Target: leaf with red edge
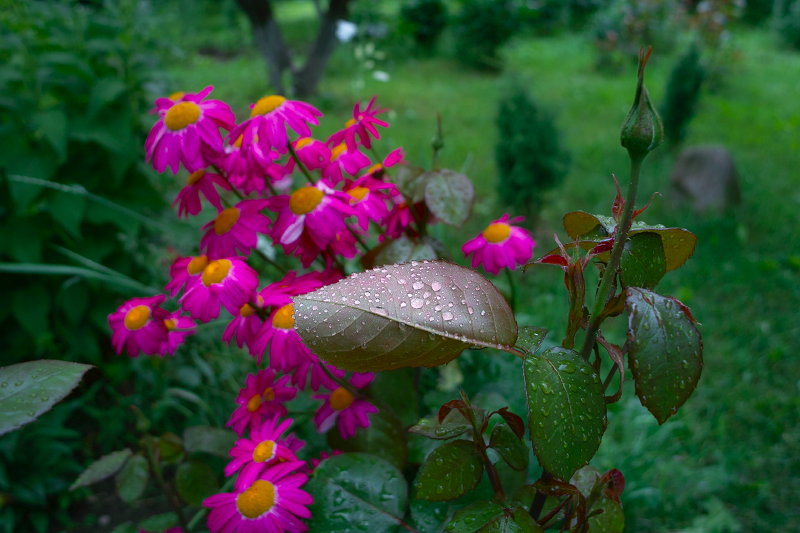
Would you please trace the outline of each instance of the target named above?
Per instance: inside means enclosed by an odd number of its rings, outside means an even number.
[[[438,420],[440,424],[450,412],[451,410],[456,409],[460,410],[465,416],[467,416],[463,410],[467,407],[463,400],[456,399],[447,402],[440,407],[438,415]]]
[[[509,411],[508,407],[504,407],[493,412],[488,416],[490,417],[496,414],[502,417],[518,438],[522,438],[524,435],[524,422],[522,418],[514,413]]]
[[[625,487],[625,478],[621,471],[617,469],[611,469],[601,476],[601,482],[605,483],[604,494],[617,502],[620,502],[620,497],[624,491]]]
[[[624,352],[623,348],[608,341],[598,332],[596,339],[600,346],[601,344],[617,367],[619,378],[619,387],[616,393],[612,396],[605,396],[606,403],[613,403],[619,400],[622,394],[625,374],[624,363]]]

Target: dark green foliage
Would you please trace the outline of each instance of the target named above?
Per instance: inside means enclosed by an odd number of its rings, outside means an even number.
[[[518,24],[515,16],[516,12],[511,2],[504,0],[463,0],[461,10],[455,18],[456,46],[457,56],[459,60],[472,67],[484,70],[501,70],[502,62],[499,56],[500,48],[513,37],[518,28]]]
[[[434,50],[439,39],[447,24],[447,8],[443,0],[408,0],[402,7],[400,12],[401,18],[401,31],[411,35],[417,47],[425,53],[430,53]]]
[[[680,145],[686,137],[689,123],[695,114],[703,83],[706,76],[706,69],[702,63],[699,48],[695,45],[679,58],[672,70],[667,84],[661,112],[665,136],[669,144],[674,147]]]
[[[545,0],[536,3],[533,8],[535,15],[531,17],[533,26],[538,29],[550,32],[569,27],[579,29],[585,25],[597,11],[609,4],[611,0]]]
[[[543,193],[559,184],[567,173],[570,158],[567,152],[562,148],[559,134],[551,114],[539,106],[521,86],[515,86],[508,95],[501,100],[496,122],[499,134],[495,155],[499,177],[497,184],[499,197],[504,205],[514,208],[515,212],[531,216],[537,214],[543,205]]]
[[[777,19],[777,28],[784,43],[791,48],[796,50],[800,50],[800,0],[794,0],[788,6],[785,13]]]
[[[766,22],[772,14],[775,2],[775,0],[746,0],[742,16],[743,21],[754,26]]]

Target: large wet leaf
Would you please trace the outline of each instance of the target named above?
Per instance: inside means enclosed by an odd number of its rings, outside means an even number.
[[[653,414],[660,424],[676,413],[678,409],[691,395],[699,380],[703,366],[701,337],[687,308],[676,299],[662,296],[648,290],[637,288],[628,288],[626,295],[626,305],[629,315],[629,361],[635,385],[636,393],[643,405]]]
[[[465,440],[457,440],[443,444],[433,451],[420,468],[415,484],[418,498],[432,501],[453,500],[475,488],[483,475],[483,465],[481,457],[473,442]]]
[[[470,346],[491,347],[508,351],[517,340],[517,326],[513,313],[504,298],[491,283],[473,270],[443,261],[413,262],[400,265],[389,265],[353,275],[337,283],[294,298],[296,329],[308,347],[322,359],[342,369],[356,371],[379,371],[409,366],[434,366],[447,363]]]
[[[507,508],[495,502],[485,501],[478,501],[459,510],[447,525],[445,531],[449,533],[533,533],[543,531],[524,508]]]
[[[311,531],[369,533],[398,531],[407,507],[407,484],[401,472],[387,462],[373,455],[348,453],[326,459],[315,470],[311,479],[305,488],[313,497],[312,516],[309,525]]]
[[[588,363],[574,351],[556,347],[537,354],[527,355],[523,365],[529,412],[529,429],[534,451],[542,467],[561,480],[568,480],[576,470],[588,462],[597,450],[606,426],[606,407],[600,378]]]
[[[16,364],[0,368],[0,435],[4,434],[33,421],[42,414],[48,411],[75,388],[91,365],[55,360],[41,360]]]

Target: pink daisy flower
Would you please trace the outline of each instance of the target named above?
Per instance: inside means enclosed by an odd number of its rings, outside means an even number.
[[[402,148],[397,148],[388,154],[381,163],[376,163],[368,168],[364,175],[372,177],[379,180],[383,179],[386,169],[393,167],[399,164],[404,164],[404,152]]]
[[[270,222],[269,218],[260,212],[268,206],[267,200],[243,200],[234,206],[221,211],[214,220],[203,226],[206,231],[200,242],[200,250],[205,250],[210,258],[228,257],[240,253],[244,255],[249,255],[250,251],[257,246],[259,233],[265,233],[269,230]]]
[[[314,415],[314,421],[319,433],[324,433],[331,429],[338,419],[339,433],[344,440],[353,437],[359,427],[365,428],[370,426],[368,415],[377,412],[379,409],[362,397],[356,396],[346,388],[338,385],[329,380],[325,387],[333,390],[328,394],[313,395],[314,398],[324,400],[323,404]],[[370,373],[352,374],[350,384],[353,388],[358,389],[365,387],[373,380],[375,374]]]
[[[247,487],[232,493],[222,493],[207,498],[202,504],[210,509],[207,525],[211,533],[303,533],[309,529],[302,519],[311,517],[308,507],[313,501],[313,497],[299,488],[309,480],[307,475],[297,471],[298,465],[292,462],[278,464],[264,472],[260,478]]]
[[[207,322],[219,316],[220,305],[224,306],[231,314],[237,314],[243,305],[249,301],[258,284],[258,278],[256,272],[246,264],[242,258],[230,257],[209,262],[200,275],[191,279],[184,294],[179,301],[183,308],[189,312],[192,317],[203,322]]]
[[[225,158],[222,165],[226,170],[232,184],[246,194],[250,194],[254,192],[263,193],[289,176],[291,169],[285,164],[281,164],[277,161],[283,156],[275,150],[264,151],[258,143],[258,138],[254,138],[250,145],[243,145],[243,137],[241,134],[236,142],[225,147]]]
[[[213,205],[219,212],[223,209],[220,197],[214,185],[216,185],[225,190],[232,190],[227,181],[219,175],[214,173],[208,173],[203,169],[191,173],[187,179],[187,184],[178,194],[173,203],[173,206],[178,205],[178,216],[197,215],[202,209],[202,204],[200,198],[201,192],[212,206]]]
[[[343,171],[348,173],[353,176],[356,176],[360,170],[369,166],[371,162],[370,159],[356,148],[349,148],[344,144],[338,144],[332,149],[329,163],[322,169],[322,176],[330,181],[331,184],[336,185],[343,179]]]
[[[394,205],[391,209],[386,217],[382,220],[385,230],[386,235],[381,235],[379,240],[383,241],[385,237],[392,238],[397,238],[404,234],[414,219],[411,208],[403,198],[401,194],[399,193],[393,196]],[[419,209],[417,209],[419,216],[423,216]]]
[[[277,418],[267,419],[260,427],[252,431],[249,438],[237,440],[230,453],[233,460],[224,468],[225,475],[229,477],[241,469],[235,485],[237,489],[243,487],[250,486],[260,475],[267,468],[280,462],[297,462],[298,460],[293,450],[288,447],[286,441],[280,437],[292,425],[293,419],[286,419],[279,423]]]
[[[161,346],[159,353],[162,355],[173,355],[177,348],[185,341],[186,337],[195,333],[196,323],[192,318],[180,316],[182,312],[178,311],[168,315],[164,320],[164,325],[167,331],[167,339]]]
[[[236,139],[243,135],[243,145],[248,146],[255,142],[265,153],[274,150],[282,154],[287,152],[288,141],[287,126],[303,137],[311,136],[311,130],[307,124],[318,125],[317,117],[321,117],[322,113],[306,102],[287,100],[284,96],[270,95],[260,99],[255,103],[251,105],[251,117],[233,129],[229,135],[229,139]]]
[[[349,203],[349,196],[330,187],[323,179],[313,185],[302,187],[291,194],[278,196],[269,199],[269,209],[277,212],[278,216],[270,234],[275,242],[281,244],[287,254],[291,254],[301,245],[306,248],[311,244],[318,250],[322,250],[335,241],[337,233],[347,230],[343,219],[356,213]],[[301,236],[307,236],[311,242],[301,240]]]
[[[238,394],[236,401],[239,406],[235,409],[226,425],[240,435],[249,427],[251,432],[255,430],[268,418],[285,416],[286,409],[283,403],[293,399],[298,391],[287,384],[290,376],[282,376],[276,380],[276,373],[271,369],[263,369],[254,374],[249,374],[246,379],[245,387]]]
[[[349,149],[355,149],[359,141],[367,149],[371,148],[371,136],[376,139],[380,139],[379,133],[375,126],[388,127],[388,123],[377,118],[377,115],[386,112],[386,109],[376,109],[373,107],[375,103],[375,96],[368,103],[362,111],[360,103],[356,103],[353,110],[353,118],[347,121],[344,129],[334,133],[328,140],[328,144],[337,145],[341,143],[345,143]]]
[[[146,160],[151,162],[156,171],[163,172],[168,166],[173,174],[177,174],[180,163],[190,172],[205,168],[222,149],[222,138],[218,128],[229,130],[234,127],[235,117],[229,106],[220,100],[204,100],[214,88],[210,86],[195,94],[185,94],[177,101],[166,98],[160,98],[155,102],[160,118],[151,130],[145,142]]]
[[[251,355],[257,358],[258,364],[260,364],[263,352],[257,352],[255,347],[259,346],[258,338],[263,322],[259,312],[263,312],[263,300],[259,295],[256,298],[258,304],[245,303],[240,309],[238,314],[228,325],[223,333],[222,340],[229,344],[235,337],[237,346],[241,348],[246,344]]]
[[[195,277],[199,276],[208,264],[208,257],[203,255],[192,257],[179,257],[171,264],[170,271],[171,281],[165,286],[165,290],[173,297],[177,296],[181,289]]]
[[[462,252],[467,256],[474,254],[472,258],[472,268],[483,265],[486,271],[496,275],[503,268],[515,269],[518,265],[528,262],[531,258],[535,242],[526,229],[511,224],[522,222],[523,217],[509,218],[508,214],[504,214],[501,218],[489,224],[482,233],[463,245]]]
[[[370,221],[379,222],[388,216],[389,212],[386,201],[390,199],[386,191],[396,189],[393,184],[383,182],[372,177],[370,173],[346,185],[344,192],[350,196],[350,205],[356,210],[356,214],[360,227],[366,231]]]
[[[331,271],[319,272],[315,270],[299,276],[293,271],[289,271],[282,279],[267,286],[259,292],[259,296],[263,299],[265,306],[281,306],[291,303],[291,297],[308,293],[321,287],[338,281],[342,278],[338,273]]]
[[[165,301],[165,295],[159,295],[147,298],[134,298],[124,303],[113,313],[108,316],[108,321],[112,331],[112,344],[118,355],[125,349],[130,357],[137,357],[140,353],[149,354],[156,354],[161,352],[162,345],[167,342],[168,338],[164,320],[169,314],[159,306]]]
[[[331,149],[324,143],[310,137],[303,137],[294,142],[293,146],[300,161],[308,170],[316,170],[324,167],[329,163],[331,156]],[[289,159],[288,164],[288,169],[293,171],[295,164],[294,159]]]

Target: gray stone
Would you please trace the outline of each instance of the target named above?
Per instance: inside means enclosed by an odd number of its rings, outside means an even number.
[[[717,145],[709,145],[685,148],[680,154],[673,168],[670,180],[671,186],[671,198],[676,205],[688,205],[697,212],[716,211],[724,211],[740,203],[741,197],[738,175],[732,155],[725,147]]]

